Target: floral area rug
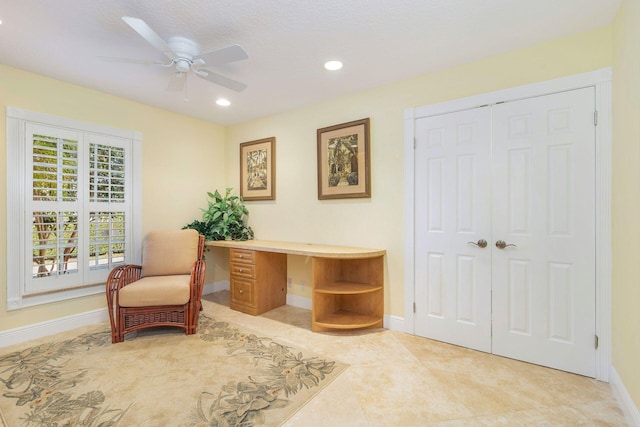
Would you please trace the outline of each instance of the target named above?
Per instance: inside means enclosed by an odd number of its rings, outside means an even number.
[[[277,426],[284,422],[346,368],[345,364],[300,351],[267,337],[244,331],[239,327],[201,314],[197,335],[186,336],[176,329],[146,330],[134,338],[118,344],[111,344],[110,331],[103,324],[89,332],[69,338],[68,333],[59,339],[10,352],[0,351],[0,410],[7,426],[145,426]]]

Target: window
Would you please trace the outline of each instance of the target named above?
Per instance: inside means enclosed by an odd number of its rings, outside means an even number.
[[[139,262],[140,231],[140,137],[138,133],[105,127],[8,107],[7,116],[8,248],[8,310],[102,292],[106,279],[112,268],[123,263]]]

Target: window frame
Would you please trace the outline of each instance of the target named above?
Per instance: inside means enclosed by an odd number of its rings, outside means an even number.
[[[32,162],[28,152],[27,125],[32,124],[54,127],[81,134],[81,144],[86,144],[87,150],[91,142],[102,137],[130,141],[130,168],[127,179],[131,181],[130,195],[131,235],[127,240],[129,247],[125,254],[125,263],[140,263],[142,235],[141,227],[142,213],[142,134],[137,131],[120,129],[7,106],[6,115],[6,129],[7,155],[6,159],[7,195],[7,221],[6,225],[7,247],[7,307],[8,311],[75,298],[104,293],[104,282],[79,286],[75,285],[69,288],[42,293],[28,294],[26,288],[27,266],[32,263],[32,259],[27,259],[25,250],[32,236],[26,230],[27,222],[31,223],[26,214],[28,183],[32,178],[29,174]]]

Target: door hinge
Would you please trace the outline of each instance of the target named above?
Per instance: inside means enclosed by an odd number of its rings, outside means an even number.
[[[596,111],[598,110],[594,111],[594,125],[597,126],[598,124],[598,111]]]
[[[595,348],[597,351],[599,344],[599,339],[598,335],[595,335]]]
[[[414,301],[413,306],[413,313],[416,313],[416,304]]]
[[[413,148],[415,151],[417,143],[417,142],[416,138],[414,138],[413,143]]]

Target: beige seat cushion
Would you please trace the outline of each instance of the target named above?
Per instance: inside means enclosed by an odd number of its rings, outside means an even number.
[[[119,293],[119,304],[123,307],[139,307],[169,305],[184,305],[189,301],[190,295],[190,275],[173,275],[169,276],[159,276],[145,277],[129,285],[122,288]]]
[[[191,274],[191,270],[194,263],[197,259],[198,251],[199,235],[197,231],[192,229],[184,230],[162,231],[151,232],[146,235],[143,243],[142,264],[142,277],[154,276]]]

